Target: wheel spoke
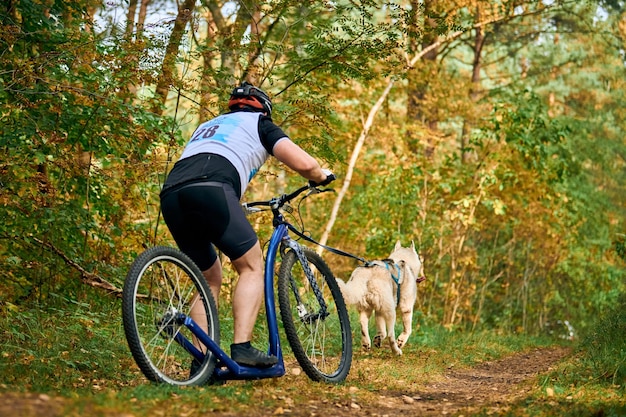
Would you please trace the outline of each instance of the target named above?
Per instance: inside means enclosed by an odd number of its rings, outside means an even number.
[[[296,252],[292,250],[285,252],[279,273],[278,284],[280,309],[288,341],[297,360],[310,378],[317,381],[340,382],[346,378],[351,364],[352,346],[350,324],[345,305],[339,289],[328,267],[320,257],[306,248],[302,253],[306,256],[308,268],[304,268]]]
[[[215,365],[215,357],[210,353],[199,370],[192,375],[190,371],[193,358],[182,342],[193,337],[187,328],[179,320],[179,313],[189,317],[193,306],[200,302],[205,312],[208,325],[208,335],[219,344],[219,326],[217,312],[209,287],[201,273],[190,259],[174,248],[156,247],[141,254],[134,263],[126,278],[123,293],[123,314],[125,334],[132,354],[140,369],[149,380],[156,382],[165,382],[175,385],[199,385],[211,376]]]

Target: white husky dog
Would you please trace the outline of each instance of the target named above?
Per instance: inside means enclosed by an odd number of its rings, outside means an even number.
[[[414,242],[409,249],[402,246],[399,240],[388,259],[381,261],[374,261],[355,269],[347,282],[337,279],[345,301],[349,305],[356,305],[360,318],[362,341],[362,346],[366,349],[372,348],[368,328],[369,319],[374,311],[377,331],[374,341],[375,347],[380,347],[384,339],[388,337],[391,349],[398,355],[402,355],[402,348],[406,343],[412,331],[412,316],[417,294],[417,284],[425,279],[422,262],[415,249]],[[401,313],[403,325],[403,331],[396,341],[394,328],[397,308]]]

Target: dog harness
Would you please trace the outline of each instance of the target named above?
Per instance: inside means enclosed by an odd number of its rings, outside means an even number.
[[[389,259],[388,259],[383,260],[383,261],[388,272],[390,273],[391,277],[396,284],[397,286],[397,292],[396,307],[399,303],[400,299],[400,285],[401,271],[399,266],[393,260]],[[396,273],[394,276],[394,273],[391,268],[392,265],[395,266]]]
[[[343,256],[346,256],[357,260],[363,263],[363,267],[371,267],[375,265],[381,265],[376,261],[369,261],[363,258],[347,252],[331,247],[322,244],[313,239],[309,236],[301,232],[291,225],[292,224],[286,223],[288,229],[300,237],[325,249],[332,253]],[[399,283],[401,274],[400,267],[391,260],[387,259],[383,261],[392,278],[397,285],[397,304],[399,304],[400,296],[400,285]],[[390,269],[391,264],[395,265],[397,272],[397,276],[394,276]],[[423,275],[416,278],[416,282],[420,283],[426,280],[426,277]]]
[[[393,260],[389,259],[385,259],[380,262],[383,262],[385,267],[389,273],[392,279],[397,286],[396,307],[399,303],[400,299],[400,286],[401,270],[398,264],[396,264]],[[378,266],[382,266],[379,262],[373,261],[371,262],[366,262],[364,266],[367,267]],[[394,272],[391,267],[395,267],[396,274],[394,276]]]

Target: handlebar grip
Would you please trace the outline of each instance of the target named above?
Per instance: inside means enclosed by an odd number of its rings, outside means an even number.
[[[309,180],[309,184],[311,187],[322,186],[328,185],[330,183],[336,179],[336,177],[333,173],[329,173],[324,181],[317,183],[311,180]]]

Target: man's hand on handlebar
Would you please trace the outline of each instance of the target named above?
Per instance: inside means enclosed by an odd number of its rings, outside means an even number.
[[[327,185],[336,179],[336,176],[328,169],[322,169],[322,172],[326,175],[326,179],[321,182],[318,183],[311,180],[309,180],[309,186],[312,187],[323,186]]]

